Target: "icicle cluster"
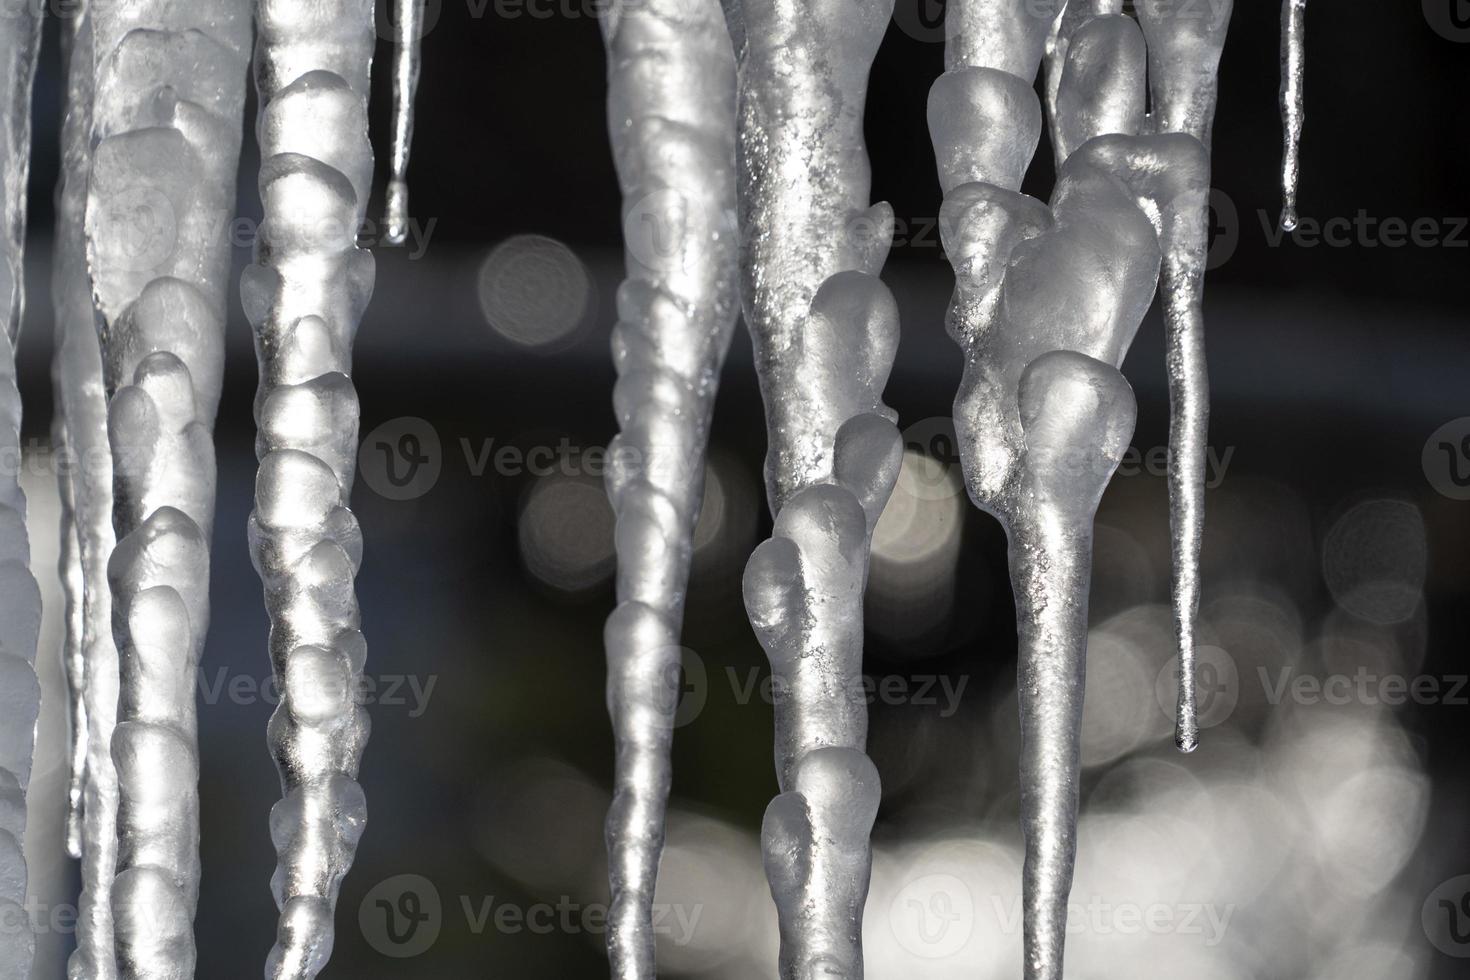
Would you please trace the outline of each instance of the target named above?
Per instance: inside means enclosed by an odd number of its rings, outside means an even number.
[[[620,289],[612,352],[619,377],[613,396],[620,432],[609,452],[608,494],[617,517],[618,606],[607,622],[608,700],[616,744],[615,791],[607,822],[611,895],[608,949],[614,978],[650,980],[655,976],[652,910],[671,776],[670,748],[677,704],[681,628],[695,525],[702,499],[705,455],[719,374],[738,312],[735,212],[735,65],[717,0],[633,0],[607,7],[601,20],[608,53],[608,123],[623,196],[627,278]]]
[[[367,132],[367,98],[374,34],[372,0],[327,0],[307,6],[288,0],[261,0],[257,12],[256,82],[260,103],[257,131],[262,160],[259,185],[265,216],[254,264],[244,272],[242,302],[254,329],[261,377],[255,403],[259,468],[249,529],[252,557],[263,584],[271,624],[269,652],[282,699],[269,725],[269,742],[282,780],[283,798],[271,811],[271,835],[280,860],[271,885],[281,913],[277,941],[265,968],[270,980],[310,980],[325,966],[333,946],[333,910],[366,820],[366,803],[355,776],[369,731],[368,715],[357,700],[366,653],[353,582],[363,554],[361,532],[348,504],[355,470],[359,409],[350,376],[352,341],[372,290],[375,266],[370,253],[355,246],[371,187],[373,158]]]
[[[1281,75],[1280,106],[1283,120],[1284,148],[1281,172],[1283,199],[1283,206],[1280,222],[1281,228],[1290,233],[1298,225],[1297,194],[1300,166],[1300,144],[1304,122],[1305,44],[1305,20],[1306,0],[1283,0],[1281,19]]]
[[[223,217],[232,214],[250,36],[250,8],[243,0],[198,0],[186,6],[159,0],[116,0],[91,10],[95,73],[91,124],[92,162],[86,206],[87,255],[101,343],[115,492],[113,521],[118,540],[108,566],[121,677],[112,747],[118,777],[117,860],[111,895],[118,971],[126,980],[160,980],[191,975],[195,958],[192,924],[199,882],[195,679],[208,620],[208,579],[215,469],[211,430],[220,392],[229,248]]]
[[[950,6],[946,71],[930,92],[929,119],[944,194],[940,230],[957,279],[947,326],[967,358],[954,414],[970,496],[1007,528],[1018,620],[1024,834],[1025,975],[1030,980],[1060,979],[1074,856],[1093,514],[1132,434],[1136,410],[1131,388],[1118,370],[1162,275],[1173,417],[1170,458],[1175,614],[1182,659],[1179,746],[1187,751],[1196,744],[1192,676],[1206,412],[1201,303],[1205,253],[1209,129],[1216,99],[1215,77],[1230,4],[1211,5],[1208,18],[1165,0],[1141,0],[1137,22],[1108,0],[1072,3],[1050,24],[987,0]],[[1050,207],[1017,191],[1041,135],[1042,111],[1031,81],[1044,54],[1051,137],[1059,167]],[[1145,77],[1150,77],[1153,113],[1145,116]]]
[[[791,980],[823,974],[862,977],[861,925],[871,863],[869,836],[881,794],[877,772],[864,753],[867,718],[860,685],[863,627],[862,605],[871,532],[898,474],[902,451],[892,412],[880,400],[899,340],[897,306],[877,276],[892,240],[892,211],[885,203],[869,207],[870,173],[861,131],[868,73],[892,12],[891,0],[814,4],[799,8],[767,0],[726,5],[738,66],[738,169],[743,303],[766,407],[768,442],[765,483],[775,520],[774,536],[756,549],[745,571],[746,608],[772,666],[776,718],[775,757],[780,794],[768,808],[762,834],[766,869],[781,926],[780,976]]]
[[[80,623],[69,626],[75,648],[68,656],[68,671],[72,675],[73,725],[85,725],[76,736],[83,752],[80,809],[70,815],[80,823],[81,886],[76,939],[68,974],[78,980],[114,980],[118,975],[114,944],[111,890],[117,862],[118,780],[111,749],[118,707],[119,663],[114,639],[108,563],[114,547],[112,470],[108,439],[107,403],[87,262],[84,223],[91,162],[91,121],[94,72],[91,18],[85,7],[65,23],[68,56],[66,113],[62,129],[62,176],[58,193],[53,294],[58,334],[53,371],[62,440],[71,462],[60,470],[64,509],[63,536],[71,540],[77,568],[67,572],[68,606],[80,609]],[[72,662],[80,654],[80,671]]]
[[[393,25],[396,47],[393,86],[393,130],[390,159],[390,171],[385,212],[385,244],[402,245],[406,240],[409,228],[407,171],[414,124],[413,104],[421,67],[421,41],[424,30],[425,0],[393,0],[395,17]]]
[[[28,876],[23,851],[26,816],[26,794],[30,778],[40,691],[35,664],[41,613],[40,592],[29,568],[30,552],[25,520],[26,504],[19,484],[21,401],[14,359],[23,309],[23,260],[30,139],[29,108],[40,33],[39,10],[27,4],[8,12],[6,28],[0,35],[0,184],[0,348],[0,457],[10,463],[0,475],[0,913],[8,927],[0,931],[0,979],[26,980],[34,954],[34,940],[24,906]]]

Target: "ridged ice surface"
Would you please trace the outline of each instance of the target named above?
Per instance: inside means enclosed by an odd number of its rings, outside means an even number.
[[[613,976],[619,980],[654,980],[653,905],[671,776],[670,747],[678,698],[679,644],[693,536],[703,492],[705,452],[720,370],[738,312],[735,210],[735,65],[718,0],[631,0],[607,6],[601,18],[608,59],[608,124],[622,192],[627,276],[620,289],[612,345],[618,376],[613,398],[620,431],[609,454],[608,494],[617,517],[618,606],[607,622],[608,700],[616,744],[615,790],[607,822],[611,897],[608,949]]]
[[[762,836],[766,868],[781,927],[780,976],[786,980],[834,975],[856,980],[863,975],[861,929],[871,863],[869,836],[880,798],[878,774],[864,753],[867,717],[860,689],[863,630],[862,600],[872,529],[897,477],[902,451],[892,412],[880,401],[898,342],[897,306],[877,276],[892,240],[892,211],[885,203],[869,207],[870,173],[861,130],[868,72],[892,11],[891,1],[788,3],[777,0],[745,0],[725,7],[738,61],[738,157],[742,298],[766,408],[768,449],[764,476],[776,527],[746,566],[744,593],[752,624],[771,662],[776,704],[775,758],[780,793],[767,810]]]
[[[425,0],[393,0],[395,56],[392,93],[393,105],[390,170],[385,211],[385,242],[390,245],[402,245],[406,241],[409,224],[407,172],[414,124],[414,99],[421,68],[421,42],[424,29]]]
[[[0,37],[0,193],[0,361],[0,457],[7,461],[0,476],[0,915],[6,926],[0,930],[0,980],[27,980],[35,950],[26,904],[27,872],[23,849],[26,820],[26,794],[30,779],[40,692],[35,665],[41,610],[40,591],[30,571],[25,499],[19,485],[21,405],[14,355],[23,313],[23,257],[30,142],[30,101],[40,33],[38,8],[28,4],[8,10]]]
[[[241,299],[255,332],[260,378],[255,404],[259,466],[249,533],[253,561],[261,577],[271,624],[268,652],[282,698],[270,722],[267,738],[281,777],[283,798],[272,810],[270,827],[279,862],[271,884],[281,917],[264,974],[271,980],[308,980],[321,972],[332,952],[334,906],[366,821],[366,803],[355,776],[369,731],[368,715],[357,699],[366,653],[353,582],[363,554],[361,532],[348,504],[355,469],[359,408],[350,376],[353,339],[374,283],[372,254],[355,246],[371,187],[373,159],[367,133],[367,97],[374,37],[372,0],[264,0],[258,5],[255,75],[260,105],[257,132],[262,158],[259,185],[265,217],[255,259],[242,280]]]
[[[69,609],[67,665],[73,692],[74,753],[82,753],[80,810],[70,815],[80,823],[81,892],[78,903],[76,946],[68,966],[73,980],[113,980],[118,976],[110,892],[117,862],[118,782],[111,750],[118,705],[119,669],[107,568],[114,545],[112,470],[108,439],[107,401],[86,256],[85,217],[90,159],[93,59],[91,19],[85,12],[67,22],[68,59],[66,111],[62,133],[62,177],[58,192],[53,288],[58,334],[53,367],[61,442],[74,464],[60,469],[64,509],[63,526],[70,558],[66,584]]]
[[[1305,58],[1305,22],[1306,0],[1283,0],[1282,14],[1280,107],[1283,121],[1284,148],[1281,172],[1283,203],[1280,225],[1287,232],[1294,230],[1298,225],[1297,194],[1300,166],[1300,143],[1305,119],[1304,106]]]
[[[1100,498],[1131,438],[1136,410],[1131,388],[1118,370],[1162,277],[1172,408],[1170,467],[1176,625],[1185,662],[1192,666],[1202,512],[1206,401],[1201,309],[1209,171],[1206,145],[1216,99],[1215,77],[1230,5],[1210,5],[1209,17],[1166,0],[1141,0],[1137,20],[1121,14],[1118,2],[1072,2],[1050,24],[993,1],[951,4],[947,71],[930,91],[929,120],[944,194],[940,230],[957,279],[947,327],[965,352],[965,370],[954,408],[960,453],[971,498],[1006,526],[1018,624],[1018,689],[1022,722],[1021,803],[1027,856],[1024,870],[1025,974],[1028,980],[1060,980],[1074,856],[1093,517]],[[1048,64],[1044,91],[1059,174],[1049,206],[1017,190],[1040,136],[1043,112],[1031,82],[1042,59]],[[1195,731],[1192,683],[1182,679],[1179,744],[1192,749]]]
[[[208,625],[209,540],[213,516],[215,471],[212,428],[220,391],[230,241],[220,217],[232,214],[250,33],[250,7],[241,0],[119,0],[97,4],[91,13],[94,74],[91,141],[94,148],[86,204],[87,257],[97,314],[113,464],[115,548],[107,566],[120,671],[117,722],[110,744],[118,781],[116,874],[110,887],[118,973],[128,980],[161,980],[193,976],[195,957],[192,924],[199,886],[195,673]]]

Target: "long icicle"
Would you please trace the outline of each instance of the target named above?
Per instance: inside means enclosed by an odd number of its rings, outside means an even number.
[[[212,427],[220,392],[230,245],[226,232],[233,209],[250,38],[250,9],[245,0],[115,0],[92,9],[96,98],[92,120],[93,158],[86,209],[87,254],[101,344],[115,489],[113,522],[118,541],[108,567],[120,671],[117,723],[111,745],[118,776],[118,852],[111,896],[119,974],[125,980],[169,980],[192,975],[196,958],[192,926],[199,890],[198,764],[195,693],[196,672],[208,625],[209,544],[214,508],[215,470]]]
[[[395,56],[392,95],[393,104],[390,170],[385,209],[385,244],[402,246],[408,238],[409,222],[407,173],[414,125],[414,101],[421,68],[421,47],[424,30],[425,0],[392,0],[394,7]]]
[[[0,113],[0,230],[0,373],[0,457],[11,462],[0,475],[0,688],[5,700],[0,715],[0,914],[10,926],[0,931],[0,978],[26,980],[35,954],[35,939],[25,907],[25,797],[31,778],[31,759],[35,746],[35,721],[41,709],[41,686],[35,675],[35,647],[41,627],[41,592],[31,573],[31,545],[25,527],[25,494],[21,490],[21,391],[16,374],[15,352],[25,308],[24,269],[26,181],[31,169],[31,85],[35,75],[35,56],[41,40],[41,12],[33,3],[11,9],[6,31],[0,34]]]
[[[1107,0],[1071,6],[1049,26],[1016,14],[1012,3],[975,0],[950,6],[948,69],[931,91],[929,121],[945,196],[940,230],[957,279],[947,327],[966,354],[965,372],[954,408],[961,455],[972,499],[1006,526],[1018,622],[1018,687],[1023,735],[1021,808],[1026,847],[1024,878],[1024,963],[1027,980],[1060,980],[1075,848],[1093,514],[1132,433],[1135,410],[1131,389],[1117,369],[1156,290],[1163,253],[1203,257],[1203,214],[1208,188],[1207,156],[1198,138],[1177,134],[1143,136],[1146,44],[1137,24]],[[1047,92],[1059,177],[1050,208],[1016,192],[1042,132],[1042,113],[1031,84],[1043,39],[1048,55]]]
[[[88,727],[85,703],[85,658],[83,638],[85,626],[85,583],[78,532],[73,475],[68,469],[70,448],[66,435],[64,403],[59,384],[53,383],[54,402],[51,438],[53,458],[58,461],[58,497],[60,504],[58,573],[64,601],[62,659],[69,713],[68,778],[65,823],[65,846],[68,857],[79,859],[83,856],[82,841]]]
[[[630,0],[608,6],[601,17],[608,58],[608,124],[623,197],[627,277],[620,289],[612,352],[619,377],[613,401],[621,431],[611,448],[608,493],[617,518],[618,605],[606,624],[608,700],[616,744],[615,787],[606,827],[611,895],[608,953],[616,980],[654,980],[653,904],[671,780],[670,750],[677,706],[680,636],[695,526],[701,505],[709,428],[720,372],[738,312],[735,198],[735,70],[733,53],[717,0]]]
[[[0,712],[0,914],[10,926],[0,931],[0,978],[23,980],[29,975],[35,946],[26,906],[27,869],[23,851],[26,821],[26,796],[30,779],[40,692],[35,665],[41,610],[40,591],[31,573],[25,498],[19,484],[21,453],[21,403],[15,356],[23,311],[23,253],[31,135],[30,102],[41,28],[41,10],[31,3],[10,10],[5,32],[0,33],[0,205],[0,338],[0,458],[11,462],[0,476],[0,689],[6,702]]]
[[[780,793],[767,808],[762,833],[766,871],[778,915],[781,939],[779,974],[785,980],[831,975],[857,980],[863,976],[862,920],[871,867],[870,835],[880,799],[879,773],[865,754],[867,711],[861,692],[863,606],[871,533],[897,477],[903,449],[890,410],[880,400],[898,343],[898,312],[892,297],[877,276],[892,240],[892,210],[885,204],[869,207],[870,172],[861,130],[868,72],[893,10],[891,0],[799,7],[765,0],[726,4],[738,65],[738,166],[743,307],[752,336],[767,419],[766,491],[775,520],[774,536],[758,547],[745,568],[744,594],[752,625],[771,663],[775,706],[775,760]]]
[[[1196,623],[1200,598],[1200,559],[1203,535],[1209,404],[1203,309],[1208,233],[1205,205],[1190,219],[1194,229],[1165,244],[1161,281],[1171,413],[1168,466],[1172,561],[1172,604],[1179,663],[1175,745],[1185,753],[1198,746],[1199,732],[1196,693]],[[1152,108],[1148,131],[1156,133],[1187,133],[1201,142],[1208,154],[1218,95],[1218,70],[1233,7],[1233,0],[1217,0],[1198,10],[1187,10],[1173,0],[1142,0],[1136,9],[1147,45]]]
[[[374,286],[372,253],[355,246],[371,187],[373,159],[367,132],[367,98],[374,39],[372,0],[329,0],[304,9],[293,0],[261,0],[257,10],[256,86],[259,94],[260,194],[265,208],[262,233],[241,285],[242,302],[255,331],[260,378],[255,404],[259,466],[249,537],[270,618],[270,660],[282,697],[269,725],[268,740],[280,774],[284,798],[271,811],[271,835],[280,860],[271,884],[280,914],[277,940],[265,968],[269,980],[308,980],[321,972],[332,952],[335,903],[366,821],[366,802],[355,777],[369,731],[368,715],[357,699],[366,654],[353,582],[363,554],[360,529],[348,506],[355,468],[359,407],[350,375],[353,338]]]
[[[62,175],[57,197],[57,219],[52,290],[58,329],[53,375],[72,466],[67,480],[81,572],[83,705],[86,727],[81,836],[81,884],[76,939],[68,974],[76,980],[115,980],[117,973],[110,892],[117,860],[117,775],[111,751],[118,704],[119,666],[113,631],[107,564],[114,548],[112,470],[107,431],[107,405],[87,261],[84,223],[89,172],[93,73],[92,28],[85,5],[65,25],[69,33],[66,108],[62,131]]]
[[[1281,72],[1280,105],[1283,124],[1284,145],[1281,172],[1283,204],[1279,226],[1287,232],[1295,230],[1298,224],[1297,195],[1300,166],[1300,145],[1304,122],[1305,42],[1305,22],[1306,0],[1283,0],[1281,19]]]

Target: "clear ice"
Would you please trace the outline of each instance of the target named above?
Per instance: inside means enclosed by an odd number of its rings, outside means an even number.
[[[89,140],[93,148],[85,217],[86,246],[106,390],[114,485],[113,524],[118,541],[107,566],[119,663],[119,695],[111,748],[118,776],[117,859],[110,897],[118,971],[123,980],[171,980],[192,975],[196,958],[192,926],[199,888],[196,671],[208,623],[209,538],[213,517],[215,470],[212,427],[220,393],[230,245],[217,216],[232,213],[251,30],[251,6],[242,0],[115,0],[90,9],[94,78]]]
[[[879,774],[865,753],[867,714],[862,692],[863,600],[872,530],[897,478],[902,449],[893,414],[880,400],[899,341],[897,305],[878,277],[892,238],[892,210],[885,204],[869,206],[870,173],[862,129],[868,72],[893,10],[891,0],[825,1],[799,6],[772,0],[743,0],[725,6],[738,64],[737,126],[742,298],[766,410],[768,446],[764,477],[775,522],[773,536],[757,548],[746,567],[744,589],[747,612],[771,664],[775,706],[775,761],[780,793],[766,810],[762,833],[765,866],[780,925],[780,976],[785,980],[831,975],[858,980],[863,974],[861,931],[871,865],[869,837],[880,800]]]
[[[310,980],[323,969],[332,952],[335,902],[366,822],[366,801],[355,777],[371,726],[358,697],[366,655],[354,582],[362,557],[362,534],[348,504],[356,466],[359,406],[350,376],[353,339],[374,285],[374,257],[355,243],[365,217],[374,169],[366,116],[374,39],[373,0],[262,0],[258,3],[255,78],[260,107],[256,130],[261,150],[259,186],[265,217],[253,264],[242,275],[241,300],[255,331],[260,380],[255,401],[258,467],[248,538],[270,617],[269,654],[282,698],[268,725],[268,741],[280,775],[283,797],[272,809],[269,826],[279,861],[271,886],[280,914],[276,944],[266,960],[267,980]]]
[[[620,430],[609,452],[608,494],[616,516],[617,606],[606,623],[607,699],[616,745],[615,788],[606,826],[611,897],[607,943],[612,975],[619,980],[654,980],[653,904],[671,780],[670,748],[680,687],[680,636],[695,526],[702,500],[705,454],[719,376],[738,312],[735,206],[735,64],[717,0],[629,0],[605,7],[601,22],[607,50],[609,131],[623,199],[626,278],[619,289],[612,347],[618,376],[613,402]]]
[[[119,663],[114,637],[108,563],[114,547],[112,466],[109,449],[107,399],[87,265],[85,219],[91,160],[91,118],[94,75],[91,16],[84,8],[64,23],[67,58],[66,110],[63,123],[52,292],[59,332],[52,365],[58,412],[59,443],[77,464],[59,469],[63,506],[64,557],[71,556],[65,579],[69,603],[67,667],[74,701],[75,752],[82,750],[81,800],[70,816],[79,822],[78,855],[82,861],[75,948],[67,971],[74,980],[115,980],[118,976],[110,895],[118,857],[118,780],[111,750],[118,709]]]
[[[965,370],[954,408],[961,458],[971,499],[1002,522],[1008,534],[1019,638],[1018,689],[1022,722],[1021,805],[1027,856],[1023,874],[1025,976],[1030,980],[1060,980],[1074,859],[1093,515],[1132,435],[1136,409],[1133,393],[1119,368],[1162,277],[1172,411],[1170,461],[1175,620],[1182,661],[1178,745],[1188,752],[1196,742],[1192,677],[1207,401],[1201,311],[1209,173],[1207,143],[1216,97],[1215,75],[1231,6],[1212,3],[1207,17],[1166,0],[1140,0],[1136,22],[1110,0],[1075,1],[1050,21],[1019,1],[971,0],[948,7],[946,72],[930,91],[929,120],[943,191],[940,231],[957,279],[947,327],[965,354]],[[1058,176],[1049,206],[1018,191],[1040,139],[1043,111],[1031,83],[1042,60],[1047,66],[1044,92]]]
[[[0,980],[27,980],[34,955],[34,941],[26,908],[27,868],[23,852],[26,818],[26,794],[30,780],[40,693],[35,667],[42,598],[31,572],[25,498],[19,485],[20,435],[22,405],[17,380],[15,353],[23,311],[23,261],[30,140],[30,102],[41,28],[39,9],[28,3],[8,11],[6,29],[0,33],[0,113],[0,222],[0,377],[0,456],[15,461],[0,478],[0,694],[4,694],[0,710],[0,914],[8,925],[0,933]]]

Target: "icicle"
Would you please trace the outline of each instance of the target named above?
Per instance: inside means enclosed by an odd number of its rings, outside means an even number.
[[[892,413],[880,400],[898,341],[897,306],[877,276],[892,240],[892,210],[885,204],[868,207],[870,174],[861,130],[868,72],[892,11],[889,0],[799,7],[762,0],[744,0],[726,7],[738,58],[738,156],[744,312],[752,334],[768,422],[767,492],[776,521],[773,537],[756,549],[745,571],[745,599],[755,631],[772,664],[776,703],[776,768],[781,792],[767,810],[762,834],[766,867],[781,930],[780,976],[786,980],[829,974],[856,980],[862,976],[861,923],[871,863],[869,836],[880,798],[878,774],[865,755],[866,705],[859,692],[863,630],[862,602],[871,532],[896,479],[902,452]]]
[[[30,104],[41,25],[40,7],[25,3],[7,13],[9,22],[0,34],[0,210],[0,318],[0,457],[13,462],[0,477],[0,691],[5,692],[5,709],[0,714],[0,912],[8,926],[0,931],[0,977],[28,977],[34,955],[34,941],[25,904],[27,872],[23,849],[26,821],[26,795],[30,779],[40,692],[35,666],[41,606],[39,589],[30,571],[25,499],[19,484],[21,405],[14,355],[23,313],[23,252],[31,135]]]
[[[929,121],[945,196],[940,230],[957,279],[947,327],[966,353],[966,366],[954,410],[961,457],[972,499],[1006,526],[1018,616],[1022,810],[1026,847],[1024,878],[1025,976],[1030,980],[1060,980],[1074,858],[1093,514],[1132,434],[1136,405],[1119,367],[1157,287],[1161,265],[1173,263],[1165,316],[1198,332],[1197,297],[1180,286],[1203,272],[1204,212],[1209,184],[1205,139],[1214,97],[1210,44],[1194,44],[1171,25],[1145,24],[1169,36],[1160,40],[1156,111],[1158,120],[1185,119],[1196,134],[1136,135],[1144,130],[1145,42],[1136,23],[1105,2],[1072,4],[1049,25],[1018,19],[987,0],[971,0],[948,7],[966,26],[950,30],[949,69],[930,92]],[[1050,208],[1017,192],[1039,138],[1043,113],[1030,83],[1040,54],[1036,36],[1047,29],[1047,95],[1059,176]],[[1181,367],[1171,354],[1171,376],[1190,378],[1189,393],[1203,399],[1202,350],[1199,359]],[[1203,445],[1203,416],[1191,416],[1189,435]],[[986,46],[956,45],[965,36],[990,38]]]
[[[1283,208],[1280,221],[1281,228],[1288,232],[1295,230],[1298,223],[1297,200],[1300,160],[1300,142],[1304,123],[1305,35],[1305,19],[1306,0],[1283,0],[1282,15],[1281,63],[1282,69],[1280,100],[1284,134],[1284,149],[1282,167]]]
[[[117,975],[110,892],[117,861],[117,773],[110,753],[119,700],[118,654],[114,642],[107,564],[114,548],[112,477],[107,428],[107,405],[86,254],[84,223],[90,160],[93,64],[91,19],[84,7],[65,23],[69,33],[66,110],[62,131],[62,178],[57,199],[57,224],[52,287],[58,334],[53,371],[67,448],[76,464],[69,470],[69,495],[81,570],[83,692],[86,727],[82,817],[82,883],[74,951],[68,973],[78,980],[115,980]]]
[[[251,24],[246,0],[115,0],[92,9],[95,76],[91,140],[94,150],[86,204],[87,257],[97,314],[116,493],[113,520],[118,542],[108,565],[120,669],[117,723],[110,746],[118,773],[118,853],[111,894],[119,974],[126,980],[160,980],[192,975],[195,958],[192,924],[199,883],[195,680],[208,622],[209,541],[213,516],[215,467],[211,431],[220,391],[230,245],[222,218],[233,212]]]
[[[68,856],[74,859],[82,858],[82,827],[88,730],[85,706],[85,659],[83,641],[85,622],[85,587],[75,509],[75,495],[68,460],[69,448],[65,433],[64,406],[59,384],[53,384],[54,400],[52,431],[52,453],[58,464],[58,486],[61,509],[58,571],[64,599],[64,613],[62,659],[69,709],[69,767],[65,824],[65,845]]]
[[[734,57],[717,0],[642,0],[608,5],[601,20],[608,51],[608,123],[623,196],[627,278],[620,289],[612,352],[619,376],[613,400],[621,431],[612,448],[607,490],[617,516],[618,606],[607,622],[608,700],[617,748],[615,790],[607,821],[611,897],[608,953],[616,980],[653,980],[655,975],[652,909],[671,777],[670,752],[680,665],[679,640],[694,528],[701,502],[708,431],[720,370],[738,313],[735,195]]]
[[[395,59],[393,85],[393,129],[390,160],[390,176],[387,192],[385,222],[385,243],[391,245],[402,245],[406,240],[409,226],[407,172],[414,122],[414,100],[420,72],[425,0],[394,0]]]
[[[282,698],[269,724],[268,740],[282,780],[283,798],[271,811],[271,835],[280,861],[271,884],[281,916],[264,975],[271,980],[310,980],[322,970],[333,950],[333,909],[366,821],[366,801],[355,777],[369,730],[368,716],[357,700],[366,653],[353,583],[362,555],[361,530],[347,505],[355,471],[359,410],[350,376],[352,342],[373,287],[372,254],[355,246],[371,187],[373,160],[367,133],[367,97],[374,38],[372,0],[332,0],[311,5],[309,18],[295,0],[259,0],[255,78],[259,95],[260,193],[265,208],[262,234],[241,285],[242,303],[255,331],[260,380],[255,403],[259,467],[248,535],[271,621],[269,655]]]
[[[1203,297],[1208,235],[1206,202],[1200,202],[1197,213],[1180,215],[1180,227],[1164,244],[1161,285],[1166,336],[1171,413],[1168,469],[1173,574],[1172,605],[1180,664],[1175,742],[1180,751],[1191,752],[1199,745],[1195,681],[1196,661],[1195,627],[1200,597],[1200,554],[1203,534],[1205,471],[1208,421],[1208,378],[1204,340]],[[1218,68],[1233,7],[1231,0],[1219,0],[1206,6],[1208,18],[1182,8],[1172,0],[1143,0],[1137,10],[1147,44],[1152,107],[1150,131],[1186,133],[1199,140],[1208,152],[1218,93]],[[1208,154],[1204,160],[1208,180]]]

